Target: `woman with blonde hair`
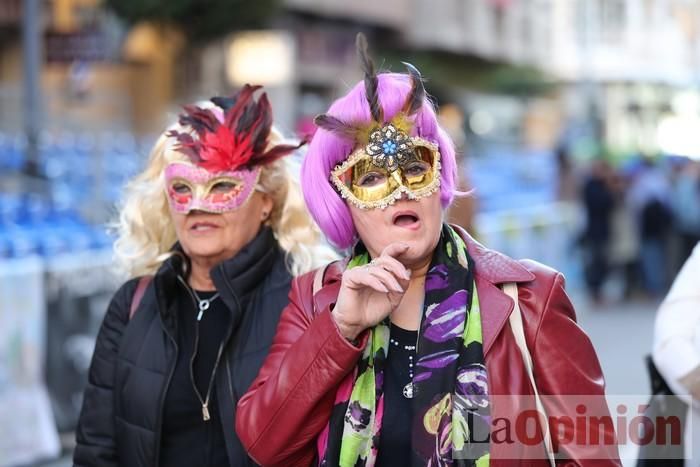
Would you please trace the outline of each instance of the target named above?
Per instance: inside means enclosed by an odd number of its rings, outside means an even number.
[[[74,461],[76,466],[253,466],[233,431],[236,403],[254,379],[268,352],[282,308],[286,306],[292,276],[314,268],[312,256],[320,260],[331,251],[320,246],[320,234],[305,210],[299,190],[283,157],[301,146],[286,144],[272,126],[271,107],[264,92],[256,101],[254,94],[259,87],[247,85],[236,94],[226,98],[214,97],[206,104],[186,107],[177,124],[161,135],[152,152],[147,168],[128,185],[126,200],[120,216],[120,236],[116,244],[117,259],[130,276],[111,301],[97,339],[79,423]]]

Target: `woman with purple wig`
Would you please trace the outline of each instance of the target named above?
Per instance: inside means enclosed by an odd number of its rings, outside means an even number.
[[[602,372],[591,343],[578,326],[560,274],[532,261],[517,262],[480,245],[461,229],[443,223],[443,214],[455,195],[456,162],[452,142],[438,124],[418,70],[407,64],[408,74],[376,73],[360,34],[358,48],[366,78],[315,120],[320,128],[312,140],[302,171],[302,185],[307,206],[318,224],[335,246],[350,251],[347,258],[295,279],[272,346],[261,371],[237,407],[236,426],[239,437],[252,458],[261,465],[308,466],[424,466],[551,465],[556,450],[565,465],[583,465],[593,458],[596,465],[619,465],[616,448],[583,443],[558,443],[549,433],[549,424],[533,420],[540,441],[518,439],[514,432],[510,442],[498,442],[498,420],[506,420],[529,407],[576,416],[573,405],[563,395],[586,395],[590,410],[607,416]],[[599,438],[609,440],[614,435],[612,423],[599,427]],[[511,315],[521,324],[506,325]]]

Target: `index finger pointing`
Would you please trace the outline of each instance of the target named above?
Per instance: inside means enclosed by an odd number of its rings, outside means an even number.
[[[401,242],[394,242],[385,247],[380,256],[389,256],[393,258],[397,258],[404,253],[409,249],[409,245],[405,243]]]

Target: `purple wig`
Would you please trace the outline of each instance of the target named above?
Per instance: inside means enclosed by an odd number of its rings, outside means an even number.
[[[330,241],[339,248],[346,249],[352,246],[358,236],[351,217],[349,208],[330,182],[330,174],[333,169],[347,158],[355,148],[355,142],[319,128],[312,139],[302,167],[301,178],[303,194],[310,213]],[[422,106],[415,115],[413,128],[411,134],[435,143],[439,146],[441,157],[441,176],[440,199],[444,209],[450,204],[455,194],[456,166],[454,145],[448,135],[438,124],[434,108],[429,100],[425,99]],[[383,73],[378,75],[378,90],[379,100],[384,112],[385,121],[389,121],[400,112],[411,89],[411,81],[407,74]],[[355,124],[368,124],[372,121],[366,97],[364,82],[360,81],[349,93],[334,102],[327,113],[345,122]]]

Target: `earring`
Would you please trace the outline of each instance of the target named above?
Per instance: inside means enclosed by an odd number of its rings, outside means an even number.
[[[262,219],[263,221],[267,220],[269,213],[265,211],[262,214]]]

